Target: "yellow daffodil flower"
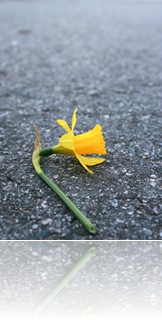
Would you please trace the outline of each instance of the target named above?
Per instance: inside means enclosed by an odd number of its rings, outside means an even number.
[[[101,154],[105,155],[106,153],[105,144],[104,139],[102,133],[102,127],[98,124],[91,130],[85,133],[74,136],[74,130],[76,123],[76,116],[77,108],[76,108],[73,114],[71,128],[68,125],[66,121],[62,120],[57,120],[57,122],[67,133],[62,136],[59,140],[59,144],[55,146],[52,148],[54,153],[62,153],[74,156],[78,159],[81,164],[89,173],[94,173],[86,166],[93,166],[101,163],[105,161],[105,159],[103,158],[95,158],[83,156],[83,154]]]
[[[55,153],[59,153],[71,155],[76,157],[84,168],[90,173],[94,173],[86,166],[91,166],[96,165],[101,163],[106,160],[103,158],[95,158],[84,156],[82,154],[106,154],[105,144],[104,139],[102,133],[102,127],[98,124],[91,130],[85,133],[74,136],[74,130],[76,123],[76,117],[77,107],[74,111],[72,118],[72,122],[71,129],[68,125],[65,120],[57,120],[57,122],[67,133],[62,136],[59,140],[59,144],[55,146],[51,147],[47,147],[42,149],[40,141],[40,135],[38,130],[35,125],[36,135],[34,149],[32,157],[32,162],[36,172],[41,179],[54,191],[67,206],[75,216],[90,233],[95,234],[96,232],[96,226],[91,223],[88,219],[75,205],[64,193],[43,171],[40,164],[40,160],[42,156],[49,156]]]

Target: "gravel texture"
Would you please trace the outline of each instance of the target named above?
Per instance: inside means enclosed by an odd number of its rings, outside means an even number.
[[[160,136],[162,124],[161,118],[162,102],[162,2],[130,1],[116,2],[91,0],[29,1],[0,1],[0,81],[1,139],[0,168],[2,181],[1,190],[0,239],[52,239],[56,240],[101,239],[162,239],[161,161],[162,140]],[[43,159],[42,166],[49,177],[53,179],[98,228],[98,232],[95,236],[89,235],[50,189],[39,178],[32,167],[31,158],[35,136],[33,125],[37,125],[41,133],[43,147],[56,144],[63,131],[56,123],[56,119],[66,119],[69,123],[75,106],[79,107],[76,134],[90,130],[97,122],[102,125],[107,148],[106,162],[94,168],[94,176],[86,172],[74,158],[58,155]]]

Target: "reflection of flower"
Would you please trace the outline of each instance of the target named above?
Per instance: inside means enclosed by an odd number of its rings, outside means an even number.
[[[102,158],[86,157],[81,154],[106,154],[105,145],[104,139],[102,133],[102,127],[98,124],[90,131],[89,131],[85,133],[74,136],[74,128],[76,124],[76,116],[77,108],[76,108],[73,114],[72,118],[72,122],[71,129],[70,128],[66,122],[67,121],[61,120],[57,120],[57,122],[67,133],[62,136],[59,140],[59,145],[55,146],[52,148],[54,153],[62,153],[74,156],[78,159],[81,164],[89,173],[94,173],[86,166],[91,166],[96,165],[101,163],[106,160]]]
[[[92,309],[95,309],[92,307],[90,307],[81,315],[80,320],[107,320],[101,316],[98,316],[94,314],[95,312],[95,310],[92,311]]]
[[[57,297],[59,294],[64,288],[75,276],[89,261],[92,257],[96,255],[97,250],[95,246],[90,246],[86,251],[81,257],[72,267],[68,272],[61,280],[58,284],[38,306],[35,311],[34,314],[33,320],[36,319],[40,319],[40,314],[46,305],[47,304]],[[79,317],[80,320],[82,319],[82,315],[80,319]],[[86,313],[87,315],[87,310]]]

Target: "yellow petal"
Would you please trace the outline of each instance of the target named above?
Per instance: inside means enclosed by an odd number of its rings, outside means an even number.
[[[66,132],[70,132],[71,130],[68,125],[66,121],[58,119],[57,122]]]
[[[71,130],[66,121],[58,119],[57,122],[67,133],[62,136],[59,140],[59,144],[57,146],[53,147],[53,152],[60,153],[69,154],[67,155],[75,156],[81,164],[88,172],[92,174],[93,172],[86,166],[93,166],[102,163],[105,159],[101,158],[97,158],[87,157],[83,156],[83,154],[106,154],[106,151],[104,139],[102,133],[102,127],[98,124],[91,130],[85,133],[76,136],[75,137],[73,132],[76,124],[77,119],[76,115],[77,111],[77,107],[73,113],[71,126]]]
[[[60,143],[62,147],[66,148],[68,152],[68,149],[73,150],[74,150],[73,137],[73,135],[71,129],[69,133],[68,131],[68,133],[63,135],[59,140],[59,144]]]
[[[76,117],[77,107],[74,111],[72,118],[72,127],[71,125],[72,131],[73,131],[76,124]]]
[[[74,143],[75,149],[78,154],[106,154],[105,144],[104,139],[102,133],[102,128],[98,123],[93,129],[85,133],[75,136],[74,137]]]
[[[87,166],[92,166],[103,163],[105,160],[104,158],[99,158],[91,157],[87,157],[79,155],[84,162]]]
[[[86,165],[84,161],[84,157],[76,153],[75,154],[76,158],[78,159],[81,164],[89,173],[93,174],[93,170],[92,172]]]

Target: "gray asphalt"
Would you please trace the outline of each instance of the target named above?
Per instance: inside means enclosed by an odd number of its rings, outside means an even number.
[[[0,168],[2,181],[1,188],[0,239],[42,240],[117,239],[162,239],[161,163],[161,153],[162,141],[161,137],[162,83],[162,2],[131,1],[115,2],[101,0],[88,1],[66,0],[56,1],[27,1],[0,1],[0,83],[1,139]],[[98,228],[98,232],[95,236],[89,235],[57,197],[35,173],[31,162],[31,158],[35,136],[33,125],[36,124],[40,131],[43,147],[56,144],[63,132],[56,122],[56,118],[65,119],[70,123],[73,110],[78,106],[78,119],[75,134],[91,130],[96,123],[102,124],[107,148],[106,162],[94,168],[94,176],[86,172],[74,158],[58,155],[43,159],[42,166],[48,176],[56,182],[62,189]]]

